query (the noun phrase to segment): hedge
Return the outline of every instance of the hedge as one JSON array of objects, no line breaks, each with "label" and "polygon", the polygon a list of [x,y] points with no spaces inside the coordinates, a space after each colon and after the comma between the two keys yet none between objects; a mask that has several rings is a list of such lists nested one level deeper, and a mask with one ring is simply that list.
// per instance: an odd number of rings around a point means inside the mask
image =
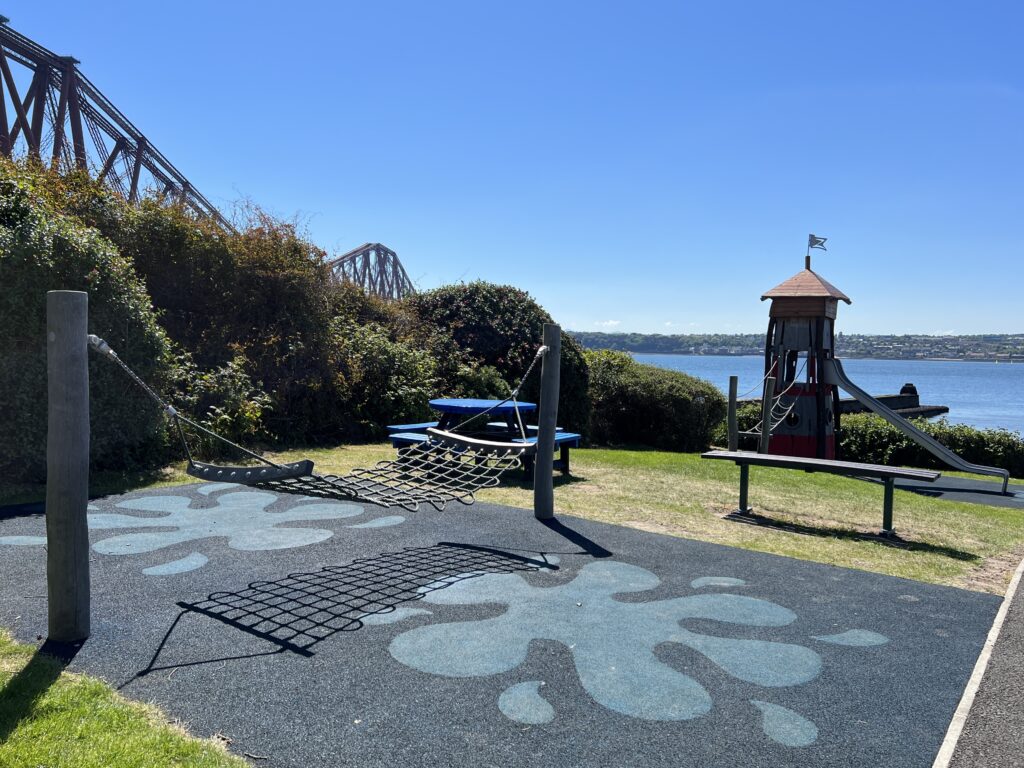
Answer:
[{"label": "hedge", "polygon": [[[0,369],[0,399],[5,405],[5,438],[0,443],[0,471],[15,478],[38,479],[44,476],[47,415],[46,392],[46,291],[75,290],[89,293],[89,330],[105,338],[140,375],[162,390],[177,378],[170,342],[158,325],[146,291],[127,260],[95,230],[55,210],[36,190],[34,177],[5,162],[0,173],[0,326],[4,361]],[[94,356],[90,358],[91,455],[93,467],[153,465],[166,456],[166,446],[160,411],[110,364]]]},{"label": "hedge", "polygon": [[626,353],[605,350],[586,352],[590,373],[590,399],[591,403],[590,432],[592,442],[599,444],[642,444],[661,449],[679,451],[699,451],[709,447],[714,427],[722,420],[726,410],[725,399],[712,384],[683,373],[638,363]]},{"label": "hedge", "polygon": [[[852,414],[841,416],[840,452],[844,460],[890,465],[945,469],[949,467],[886,421],[872,414]],[[1020,434],[1003,429],[979,429],[964,425],[952,424],[944,418],[937,421],[913,420],[914,425],[934,438],[969,462],[1006,469],[1015,477],[1024,477],[1024,439]]]}]

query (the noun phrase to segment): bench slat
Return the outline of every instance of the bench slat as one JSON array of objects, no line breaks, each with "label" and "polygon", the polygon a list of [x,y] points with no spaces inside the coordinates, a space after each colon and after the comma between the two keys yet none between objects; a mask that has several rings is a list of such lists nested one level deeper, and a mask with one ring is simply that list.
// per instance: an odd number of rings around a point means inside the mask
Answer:
[{"label": "bench slat", "polygon": [[880,465],[803,457],[784,456],[744,451],[733,451],[717,450],[703,453],[701,458],[710,459],[732,460],[739,465],[743,464],[803,470],[810,472],[824,472],[843,475],[909,479],[934,482],[942,473],[928,470],[901,468]]}]

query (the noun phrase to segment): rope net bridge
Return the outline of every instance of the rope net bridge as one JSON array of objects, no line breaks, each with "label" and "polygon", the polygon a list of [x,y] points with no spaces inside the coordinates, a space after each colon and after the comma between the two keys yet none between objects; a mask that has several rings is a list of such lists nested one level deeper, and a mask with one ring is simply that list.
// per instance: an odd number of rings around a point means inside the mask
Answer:
[{"label": "rope net bridge", "polygon": [[[800,368],[781,392],[771,393],[768,388],[774,386],[777,367],[773,365],[772,369],[752,388],[737,398],[741,398],[762,391],[762,397],[766,396],[770,397],[768,434],[773,434],[778,427],[784,423],[797,404],[797,398],[788,394],[800,381],[801,377],[807,371],[807,359],[804,358]],[[759,421],[752,429],[740,431],[738,434],[761,438],[763,423]]]},{"label": "rope net bridge", "polygon": [[[203,480],[235,483],[274,491],[326,498],[363,501],[387,507],[397,506],[416,512],[420,504],[428,504],[440,511],[453,500],[467,505],[474,503],[476,491],[498,485],[504,472],[522,467],[522,458],[537,451],[537,442],[527,442],[516,400],[521,387],[548,350],[546,346],[540,347],[518,386],[512,390],[507,398],[486,411],[475,414],[449,431],[429,429],[427,442],[401,448],[395,460],[381,461],[371,468],[358,468],[345,475],[317,475],[312,460],[278,464],[225,438],[181,414],[150,387],[98,336],[89,335],[90,348],[120,367],[171,419],[188,458],[187,474]],[[488,441],[458,434],[454,431],[486,415],[496,407],[511,401],[514,405],[523,443]],[[262,464],[250,466],[226,466],[196,461],[186,439],[183,424],[226,444]]]}]

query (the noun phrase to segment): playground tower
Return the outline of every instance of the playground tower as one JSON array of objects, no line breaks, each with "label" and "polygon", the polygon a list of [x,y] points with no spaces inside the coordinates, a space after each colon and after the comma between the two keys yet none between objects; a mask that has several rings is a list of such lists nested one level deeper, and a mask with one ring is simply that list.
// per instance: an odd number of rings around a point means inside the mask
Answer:
[{"label": "playground tower", "polygon": [[775,391],[769,395],[777,399],[776,416],[778,422],[771,433],[768,452],[776,454],[831,459],[836,458],[835,436],[839,426],[839,396],[837,387],[824,381],[824,362],[834,357],[834,326],[839,300],[852,303],[846,295],[812,270],[808,254],[803,270],[761,296],[761,300],[771,299],[765,349],[765,375],[776,377]]}]

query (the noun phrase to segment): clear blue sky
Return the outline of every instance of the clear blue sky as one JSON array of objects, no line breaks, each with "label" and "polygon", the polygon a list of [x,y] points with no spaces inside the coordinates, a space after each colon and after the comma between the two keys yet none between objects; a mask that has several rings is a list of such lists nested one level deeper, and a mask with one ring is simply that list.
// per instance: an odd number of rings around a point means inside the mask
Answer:
[{"label": "clear blue sky", "polygon": [[215,204],[226,208],[244,196],[283,216],[300,215],[315,241],[335,252],[377,240],[396,250],[419,288],[478,278],[523,286],[570,329],[652,332],[760,332],[767,322],[760,294],[802,268],[807,232],[829,237],[829,253],[815,252],[815,268],[855,300],[841,308],[838,329],[848,332],[1024,332],[1024,4],[1016,2],[484,2],[63,2],[6,2],[12,27],[48,47],[80,58],[82,70]]}]

